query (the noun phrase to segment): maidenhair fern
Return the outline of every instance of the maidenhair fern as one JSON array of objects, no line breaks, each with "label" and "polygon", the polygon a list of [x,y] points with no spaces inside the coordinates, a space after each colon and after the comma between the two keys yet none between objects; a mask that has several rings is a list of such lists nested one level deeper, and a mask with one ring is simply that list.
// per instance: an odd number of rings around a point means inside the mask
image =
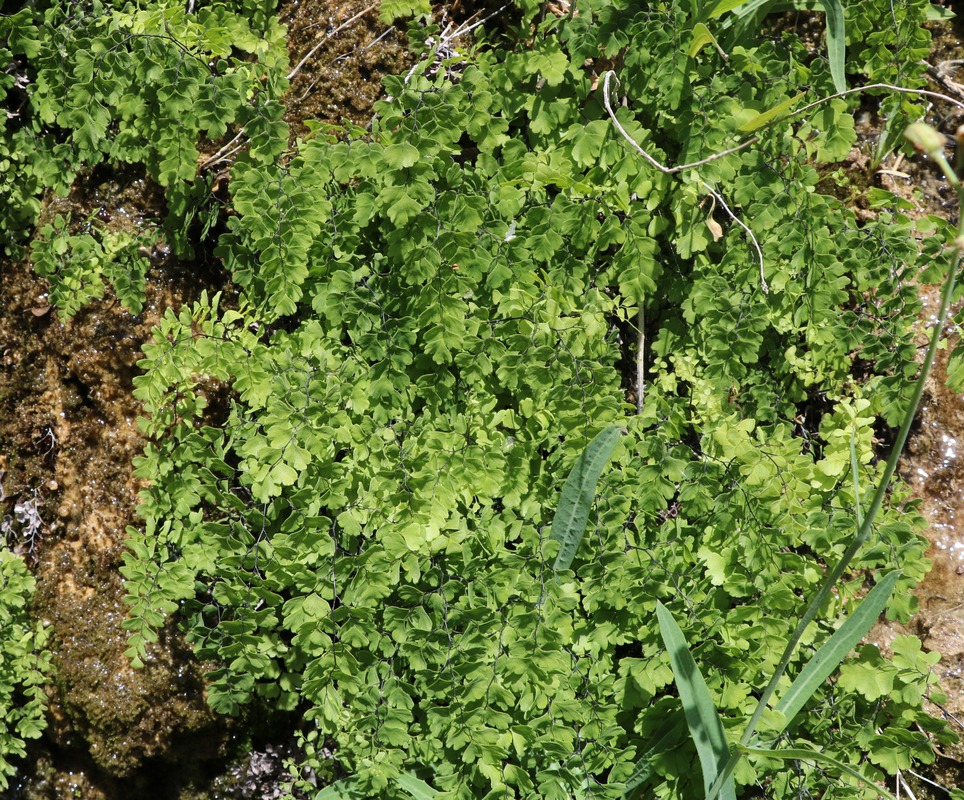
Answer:
[{"label": "maidenhair fern", "polygon": [[[20,117],[3,122],[0,157],[18,165],[0,222],[6,248],[31,229],[43,189],[65,191],[80,165],[138,163],[167,191],[167,239],[180,254],[191,252],[193,224],[218,237],[215,257],[230,274],[241,299],[213,294],[165,315],[146,348],[135,392],[145,409],[140,526],[131,528],[126,561],[131,659],[143,664],[168,617],[177,616],[200,657],[210,661],[208,696],[215,709],[232,715],[253,701],[296,714],[307,767],[329,752],[359,797],[434,791],[453,798],[699,797],[704,789],[655,617],[658,601],[671,610],[705,675],[725,732],[746,722],[825,567],[852,537],[855,497],[848,453],[853,442],[863,486],[875,477],[874,426],[899,419],[915,367],[916,276],[923,264],[914,226],[892,197],[875,194],[876,220],[864,221],[826,194],[820,164],[845,157],[856,142],[850,95],[799,110],[836,92],[831,68],[792,35],[747,29],[727,39],[699,2],[641,4],[591,0],[569,10],[518,2],[506,27],[518,35],[447,61],[435,48],[409,74],[388,79],[370,128],[312,134],[292,146],[284,120],[285,33],[264,2],[243,0],[186,11],[184,3],[28,7],[0,21],[7,101],[28,84]],[[892,661],[864,650],[835,684],[821,686],[791,731],[843,765],[839,775],[802,760],[794,771],[744,758],[734,775],[735,787],[759,786],[771,796],[858,797],[848,769],[879,778],[951,736],[921,705],[932,684],[926,659],[901,642]],[[111,284],[132,310],[142,297],[143,267],[134,238],[75,219],[53,219],[30,248],[61,310],[71,312]],[[863,571],[901,572],[888,613],[905,620],[916,608],[910,589],[927,567],[913,506],[885,509],[839,594],[829,598],[803,648],[818,648],[863,588]],[[874,47],[849,43],[848,80],[915,80],[925,3],[848,4],[847,31],[874,30]],[[589,442],[605,429],[627,431],[604,469],[576,553],[549,534],[565,478]],[[202,139],[238,137],[227,206],[213,203],[197,163]],[[900,688],[875,695],[865,665],[900,672]],[[416,2],[385,4],[387,16],[426,10]]]},{"label": "maidenhair fern", "polygon": [[[166,319],[147,350],[136,392],[148,408],[151,443],[137,469],[149,482],[125,571],[133,610],[131,656],[140,660],[164,615],[179,612],[200,655],[215,662],[208,696],[228,714],[256,699],[302,712],[307,759],[327,746],[363,796],[380,795],[411,770],[450,797],[616,797],[676,710],[668,701],[672,676],[653,617],[657,599],[673,606],[700,659],[715,666],[707,690],[720,700],[724,727],[747,718],[823,569],[821,560],[844,547],[853,530],[849,450],[853,430],[864,479],[873,476],[872,427],[901,411],[916,348],[909,330],[918,304],[906,280],[920,264],[911,223],[895,214],[867,224],[818,190],[814,160],[843,158],[855,141],[845,101],[828,102],[807,119],[768,115],[751,146],[676,175],[653,169],[622,133],[666,164],[697,162],[747,140],[746,124],[801,93],[832,94],[832,77],[797,44],[756,41],[734,49],[727,62],[711,47],[690,54],[690,17],[672,2],[656,11],[624,11],[612,5],[543,24],[525,50],[481,53],[453,70],[420,68],[388,82],[371,129],[339,140],[316,136],[274,163],[243,156],[233,169],[234,212],[217,250],[244,293],[244,306],[223,312],[216,297]],[[824,686],[797,732],[852,769],[865,755],[849,745],[868,724],[882,731],[879,752],[927,754],[924,729],[948,735],[903,694],[877,706],[860,693]],[[581,547],[569,564],[548,532],[563,478],[591,438],[613,423],[629,432],[607,471]],[[925,564],[913,514],[889,510],[857,567],[903,571],[890,613],[906,618]],[[693,797],[702,787],[687,746],[663,751],[635,790],[647,796]],[[844,798],[860,790],[803,764],[772,779],[774,796],[813,790]],[[601,51],[621,55],[615,128],[587,57]],[[643,309],[646,400],[638,416],[624,400]],[[857,579],[828,604],[808,646],[817,646],[860,587]],[[234,397],[211,424],[207,386],[231,385]],[[712,199],[719,196],[762,246],[764,284],[751,238]],[[737,785],[764,780],[766,764],[740,763]],[[800,421],[824,408],[818,431]],[[852,381],[858,358],[868,380]]]}]

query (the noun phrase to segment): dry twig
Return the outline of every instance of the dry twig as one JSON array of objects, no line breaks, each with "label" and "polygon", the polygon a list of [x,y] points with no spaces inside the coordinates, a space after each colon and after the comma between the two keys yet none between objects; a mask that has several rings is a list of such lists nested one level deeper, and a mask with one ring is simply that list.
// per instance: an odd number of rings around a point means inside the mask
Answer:
[{"label": "dry twig", "polygon": [[[628,133],[619,122],[611,106],[610,97],[610,80],[615,76],[611,70],[606,73],[603,83],[603,96],[605,108],[618,132],[654,167],[665,174],[674,174],[710,163],[723,157],[743,150],[758,141],[757,137],[752,137],[741,144],[697,161],[669,168],[659,162],[639,145]],[[763,253],[759,243],[750,228],[737,217],[720,195],[704,181],[700,180],[700,184],[711,194],[733,220],[747,233],[757,253],[759,260],[761,287],[764,293],[769,292],[765,278]]]}]

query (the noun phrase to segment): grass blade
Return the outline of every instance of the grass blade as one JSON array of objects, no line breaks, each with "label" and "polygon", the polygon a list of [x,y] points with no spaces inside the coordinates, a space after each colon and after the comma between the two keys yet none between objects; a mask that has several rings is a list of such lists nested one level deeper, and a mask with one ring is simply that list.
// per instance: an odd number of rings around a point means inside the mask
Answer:
[{"label": "grass blade", "polygon": [[396,782],[399,786],[416,800],[435,800],[437,793],[430,785],[421,780],[411,773],[401,773],[396,777]]},{"label": "grass blade", "polygon": [[675,748],[684,733],[684,720],[674,715],[667,724],[660,729],[663,734],[654,746],[640,756],[632,773],[625,783],[622,798],[626,800],[635,797],[638,789],[648,781],[655,769],[654,758]]},{"label": "grass blade", "polygon": [[359,800],[359,795],[353,791],[350,779],[342,779],[323,788],[314,796],[314,800]]},{"label": "grass blade", "polygon": [[550,532],[550,538],[560,541],[560,548],[553,566],[554,572],[569,568],[584,534],[599,477],[603,468],[610,458],[623,430],[618,426],[610,426],[598,434],[577,459],[563,487],[559,503]]},{"label": "grass blade", "polygon": [[[705,682],[689,650],[682,632],[669,611],[658,601],[656,611],[662,638],[667,649],[689,729],[697,750],[702,769],[705,791],[709,794],[715,783],[718,775],[726,765],[730,757],[729,747],[720,717],[710,696]],[[735,800],[735,787],[732,776],[724,782],[719,794],[722,800]]]},{"label": "grass blade", "polygon": [[758,114],[739,127],[740,132],[753,132],[766,125],[775,119],[784,115],[803,97],[805,93],[800,93],[773,107]]},{"label": "grass blade", "polygon": [[[394,779],[397,785],[415,800],[434,800],[437,796],[437,791],[412,773],[401,773]],[[361,796],[356,789],[352,778],[344,778],[323,788],[314,796],[314,800],[360,800]]]},{"label": "grass blade", "polygon": [[844,11],[841,0],[819,0],[826,13],[826,33],[829,65],[836,92],[844,92],[847,88],[845,73],[845,24]]},{"label": "grass blade", "polygon": [[694,25],[691,41],[688,52],[688,57],[693,58],[707,44],[711,43],[719,50],[720,45],[704,23],[700,22]]},{"label": "grass blade", "polygon": [[866,596],[851,615],[811,659],[793,682],[786,694],[776,706],[776,710],[784,714],[788,725],[812,695],[867,633],[879,617],[893,591],[900,574],[899,570],[886,575]]},{"label": "grass blade", "polygon": [[769,758],[781,758],[787,760],[794,760],[818,762],[829,764],[841,772],[848,775],[860,783],[868,787],[887,800],[898,800],[895,796],[850,766],[827,754],[804,748],[779,749],[757,748],[739,745],[737,749],[748,754],[763,756]]},{"label": "grass blade", "polygon": [[711,9],[708,14],[708,18],[717,18],[728,12],[741,7],[749,5],[749,9],[740,11],[741,14],[750,13],[768,4],[772,0],[719,0]]},{"label": "grass blade", "polygon": [[861,528],[863,523],[862,519],[861,500],[862,500],[859,487],[859,468],[856,450],[856,424],[851,437],[850,448],[852,477],[855,501],[855,513],[858,533]]}]

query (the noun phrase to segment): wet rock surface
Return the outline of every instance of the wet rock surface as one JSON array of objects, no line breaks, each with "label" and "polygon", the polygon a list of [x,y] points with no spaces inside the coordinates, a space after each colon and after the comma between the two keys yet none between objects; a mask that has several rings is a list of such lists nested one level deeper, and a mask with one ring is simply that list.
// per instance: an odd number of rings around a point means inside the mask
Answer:
[{"label": "wet rock surface", "polygon": [[[202,290],[195,273],[170,264],[150,275],[147,305],[135,318],[108,294],[68,320],[47,306],[44,284],[24,263],[4,266],[4,279],[0,284],[0,358],[0,452],[4,452],[4,488],[10,502],[31,503],[38,524],[14,526],[7,537],[34,567],[37,578],[35,614],[52,629],[55,677],[50,689],[49,727],[44,740],[34,748],[34,779],[18,790],[23,798],[83,797],[94,800],[126,794],[140,783],[137,777],[153,760],[196,760],[218,756],[226,727],[204,702],[202,667],[194,661],[186,644],[173,634],[157,648],[155,660],[143,670],[133,670],[124,654],[126,646],[124,591],[119,573],[127,525],[136,523],[137,484],[130,464],[144,444],[135,422],[141,410],[131,391],[141,346],[165,308],[193,299]],[[92,174],[83,176],[69,198],[51,200],[45,213],[103,214],[111,225],[140,226],[157,213],[156,197],[143,179],[120,175],[91,184]]]},{"label": "wet rock surface", "polygon": [[[940,351],[928,381],[917,418],[898,469],[927,524],[923,532],[930,542],[931,570],[916,590],[920,610],[906,627],[884,621],[867,637],[885,647],[896,635],[911,634],[919,636],[925,649],[942,655],[936,668],[948,703],[931,705],[930,711],[949,720],[952,728],[964,739],[964,394],[947,388],[947,355],[961,339],[961,327],[950,320],[944,333],[945,349]],[[935,215],[957,223],[957,195],[937,169],[922,158],[907,159],[893,152],[867,182],[896,193],[915,204],[911,216]],[[947,749],[927,772],[930,779],[948,788],[964,787],[964,743]],[[960,18],[952,26],[934,27],[934,49],[929,63],[938,64],[964,56]],[[919,342],[923,353],[940,304],[939,287],[920,287],[923,304]],[[951,137],[957,125],[964,123],[964,114],[947,104],[938,103],[930,109],[928,121]],[[946,796],[925,781],[910,779],[918,798]],[[964,93],[936,81],[928,89],[964,99]],[[871,123],[863,142],[864,160],[877,139]],[[964,301],[952,306],[952,315],[959,321],[964,313]]]},{"label": "wet rock surface", "polygon": [[413,62],[408,46],[404,22],[394,25],[384,24],[379,17],[378,4],[364,0],[333,3],[286,0],[278,8],[279,19],[288,27],[291,83],[285,101],[287,111],[285,119],[292,128],[292,135],[299,136],[307,132],[304,120],[324,120],[336,124],[349,123],[364,126],[370,122],[373,104],[382,96],[381,79],[386,75],[404,73]]}]

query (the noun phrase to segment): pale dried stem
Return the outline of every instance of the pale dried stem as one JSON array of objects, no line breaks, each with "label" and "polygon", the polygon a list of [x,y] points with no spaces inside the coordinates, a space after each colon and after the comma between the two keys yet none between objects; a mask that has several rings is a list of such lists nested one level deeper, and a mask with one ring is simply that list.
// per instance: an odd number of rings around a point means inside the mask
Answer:
[{"label": "pale dried stem", "polygon": [[288,81],[293,79],[304,66],[325,43],[340,32],[345,29],[364,16],[378,7],[378,2],[371,4],[331,31],[319,37],[317,43],[306,54],[287,76]]},{"label": "pale dried stem", "polygon": [[638,333],[637,338],[636,368],[637,372],[637,413],[642,414],[644,405],[645,387],[644,365],[645,353],[645,329],[644,331],[645,320],[644,304],[640,302],[637,318]]},{"label": "pale dried stem", "polygon": [[[605,74],[603,85],[604,105],[614,125],[623,137],[654,167],[665,174],[673,174],[710,163],[716,160],[745,149],[758,141],[757,137],[752,137],[739,145],[720,152],[700,160],[686,164],[669,167],[663,165],[641,147],[628,133],[621,125],[612,109],[610,102],[610,79],[614,78],[614,73],[611,69]],[[616,81],[618,86],[618,77]]]},{"label": "pale dried stem", "polygon": [[911,89],[884,83],[876,83],[839,92],[822,98],[800,108],[790,111],[785,116],[772,121],[777,122],[803,113],[831,100],[866,91],[877,89],[884,89],[898,93],[915,95],[940,99],[953,105],[959,109],[964,111],[964,102],[953,98],[948,95],[927,90]]},{"label": "pale dried stem", "polygon": [[758,255],[761,286],[764,294],[768,293],[768,287],[764,273],[764,261],[762,249],[758,241],[752,231],[745,223],[741,221],[725,202],[721,195],[712,188],[704,181],[700,180],[701,185],[707,190],[722,207],[734,222],[738,225],[745,231],[752,243]]},{"label": "pale dried stem", "polygon": [[[438,42],[434,44],[430,56],[430,62],[433,63],[440,55],[445,59],[462,56],[451,44],[459,38],[466,35],[495,17],[507,8],[510,3],[506,3],[480,20],[470,24],[472,17],[452,31],[450,24],[439,36]],[[414,65],[406,75],[403,82],[407,84],[418,68],[426,62],[422,61]]]},{"label": "pale dried stem", "polygon": [[242,138],[244,131],[242,129],[228,142],[216,152],[199,164],[199,169],[204,170],[224,160],[232,154],[240,149],[243,145],[237,145],[238,141]]},{"label": "pale dried stem", "polygon": [[[610,70],[605,75],[603,82],[603,94],[604,106],[615,127],[627,142],[654,167],[665,174],[673,174],[701,166],[744,149],[758,141],[756,137],[752,137],[739,145],[694,162],[673,167],[665,167],[639,145],[620,124],[612,108],[610,98],[610,81],[614,76],[614,72]],[[757,253],[759,260],[761,287],[764,293],[768,293],[768,286],[765,279],[763,253],[758,241],[750,228],[737,217],[720,195],[704,181],[700,180],[701,185],[707,190],[722,207],[734,222],[738,224],[748,235]]]}]

